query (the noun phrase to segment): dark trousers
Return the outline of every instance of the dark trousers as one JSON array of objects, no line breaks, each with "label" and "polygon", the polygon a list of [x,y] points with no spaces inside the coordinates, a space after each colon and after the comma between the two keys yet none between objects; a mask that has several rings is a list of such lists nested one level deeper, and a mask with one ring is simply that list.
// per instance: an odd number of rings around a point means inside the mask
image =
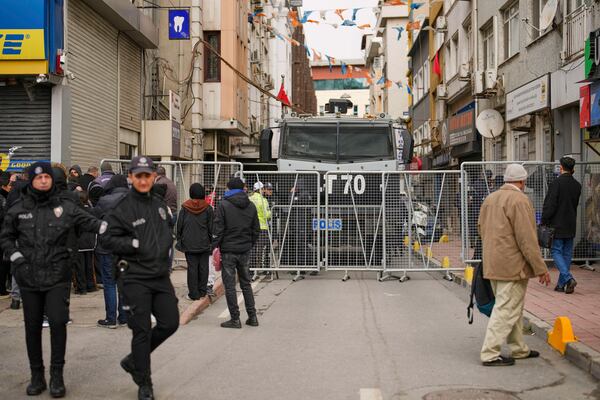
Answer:
[{"label": "dark trousers", "polygon": [[250,267],[253,268],[261,268],[259,269],[269,268],[269,252],[270,246],[268,230],[261,230],[259,237],[250,254]]},{"label": "dark trousers", "polygon": [[186,252],[185,255],[187,263],[187,274],[188,294],[191,299],[197,300],[207,295],[207,288],[209,268],[209,258],[210,254],[209,252],[195,253]]},{"label": "dark trousers", "polygon": [[102,280],[101,259],[100,261],[101,254],[94,252],[94,258],[93,263],[94,267],[93,268],[95,276],[95,283],[102,282]]},{"label": "dark trousers", "polygon": [[31,369],[41,368],[44,366],[42,352],[42,327],[44,312],[46,312],[50,326],[51,348],[51,366],[62,366],[66,363],[64,358],[66,349],[67,331],[66,327],[69,317],[69,302],[70,288],[68,283],[45,291],[26,290],[21,288],[21,297],[23,305],[27,350]]},{"label": "dark trousers", "polygon": [[94,273],[94,251],[81,251],[77,253],[77,258],[75,268],[75,278],[77,290],[82,291],[86,291],[95,288]]},{"label": "dark trousers", "polygon": [[104,298],[105,302],[106,320],[113,322],[117,322],[117,320],[122,323],[126,322],[127,318],[123,309],[123,303],[120,298],[121,294],[117,290],[117,285],[114,278],[113,261],[113,256],[110,254],[100,254],[99,256],[101,265],[103,290]]},{"label": "dark trousers", "polygon": [[7,281],[9,277],[10,269],[10,262],[7,262],[2,260],[2,254],[0,254],[0,295],[4,295],[8,293],[7,288]]},{"label": "dark trousers", "polygon": [[[123,297],[126,308],[129,308],[128,325],[133,335],[131,346],[131,353],[133,357],[137,378],[135,375],[136,382],[150,375],[150,354],[178,329],[179,323],[179,317],[178,302],[170,278],[166,277],[139,281],[123,281]],[[155,328],[151,327],[151,314],[155,316],[157,322]]]},{"label": "dark trousers", "polygon": [[225,288],[225,292],[227,304],[231,318],[235,320],[239,319],[240,315],[236,292],[236,272],[237,272],[244,299],[246,311],[249,317],[256,315],[255,303],[251,283],[251,277],[248,264],[250,251],[242,254],[228,253],[222,253],[222,276],[223,284]]}]

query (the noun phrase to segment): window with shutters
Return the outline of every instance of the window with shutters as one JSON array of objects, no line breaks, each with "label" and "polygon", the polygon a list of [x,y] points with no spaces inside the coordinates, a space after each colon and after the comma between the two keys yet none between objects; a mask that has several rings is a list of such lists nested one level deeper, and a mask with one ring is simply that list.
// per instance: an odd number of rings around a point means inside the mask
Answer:
[{"label": "window with shutters", "polygon": [[[204,58],[205,67],[204,70],[204,82],[221,82],[221,62],[218,56],[212,51],[205,47]],[[216,51],[220,53],[221,42],[220,37],[220,31],[211,31],[207,32],[204,32],[205,41]]]}]

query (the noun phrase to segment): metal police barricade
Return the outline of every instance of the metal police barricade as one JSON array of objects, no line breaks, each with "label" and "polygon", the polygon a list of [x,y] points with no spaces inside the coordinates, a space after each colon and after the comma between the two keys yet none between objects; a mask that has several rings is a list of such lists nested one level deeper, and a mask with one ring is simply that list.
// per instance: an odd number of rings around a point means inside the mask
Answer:
[{"label": "metal police barricade", "polygon": [[[474,248],[479,236],[478,231],[478,220],[481,206],[486,197],[500,188],[504,183],[503,178],[506,167],[515,161],[488,161],[484,162],[464,162],[461,166],[461,202],[462,210],[463,242],[462,255],[465,263],[474,263],[482,261],[474,258]],[[544,199],[551,181],[556,176],[558,163],[548,162],[526,161],[518,163],[524,166],[528,173],[525,192],[532,202],[537,225],[541,223],[541,219]],[[552,260],[548,250],[542,250],[545,259]]]},{"label": "metal police barricade", "polygon": [[255,279],[258,272],[275,273],[282,271],[297,271],[295,279],[301,278],[301,272],[314,271],[319,271],[321,230],[319,226],[321,221],[320,204],[320,176],[318,172],[252,172],[244,173],[250,196],[255,196],[253,199],[262,222],[261,237],[252,252],[250,269],[255,272]]},{"label": "metal police barricade", "polygon": [[574,177],[582,184],[582,190],[578,212],[578,219],[577,234],[574,243],[573,261],[581,267],[590,270],[596,269],[590,266],[590,262],[596,261],[600,261],[600,163],[590,163],[577,163],[575,167],[575,172]]},{"label": "metal police barricade", "polygon": [[[408,272],[444,271],[446,279],[452,280],[449,271],[463,271],[465,266],[461,259],[462,239],[460,217],[460,171],[403,171],[399,172],[384,172],[383,177],[383,205],[384,233],[383,237],[384,249],[384,269],[379,281],[395,278],[404,281],[409,279]],[[402,276],[398,277],[391,275],[395,272],[403,272]]]},{"label": "metal police barricade", "polygon": [[[165,168],[166,176],[173,181],[177,189],[177,210],[179,211],[183,202],[189,198],[189,188],[192,183],[200,183],[206,188],[206,201],[214,207],[221,201],[226,190],[226,184],[232,176],[243,177],[243,165],[238,162],[183,161],[155,161],[154,164]],[[109,162],[112,166],[115,173],[127,174],[131,160],[109,159],[105,159],[100,162]],[[179,257],[175,257],[174,261],[178,264],[185,263],[185,258]]]},{"label": "metal police barricade", "polygon": [[324,263],[327,270],[340,270],[347,271],[344,280],[349,278],[348,271],[382,271],[384,259],[383,253],[384,223],[382,187],[383,172],[351,172],[347,171],[341,172],[327,172],[324,177],[325,203],[325,217],[319,221],[319,229],[325,231],[325,252]]}]

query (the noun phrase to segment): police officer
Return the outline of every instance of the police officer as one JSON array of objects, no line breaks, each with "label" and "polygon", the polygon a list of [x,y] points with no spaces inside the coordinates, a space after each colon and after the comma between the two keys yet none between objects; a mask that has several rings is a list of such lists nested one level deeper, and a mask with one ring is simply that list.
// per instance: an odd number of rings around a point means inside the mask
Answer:
[{"label": "police officer", "polygon": [[[124,308],[129,310],[128,325],[133,334],[131,352],[121,362],[121,367],[132,376],[135,383],[139,386],[138,399],[153,399],[150,363],[150,354],[178,329],[179,321],[178,303],[169,275],[169,262],[173,239],[173,222],[169,209],[163,200],[151,192],[156,178],[152,160],[144,156],[137,156],[132,160],[129,177],[133,187],[107,216],[109,228],[100,241],[103,247],[112,251],[121,266],[120,270],[119,283],[124,303]],[[156,317],[157,323],[155,327],[151,327],[151,314]]]},{"label": "police officer", "polygon": [[69,316],[69,301],[71,274],[71,254],[73,250],[69,248],[69,233],[75,226],[89,232],[104,234],[106,223],[98,220],[80,208],[77,204],[61,195],[55,184],[51,165],[46,162],[36,162],[29,168],[29,183],[23,190],[21,199],[14,204],[7,212],[0,235],[0,245],[11,260],[11,270],[21,290],[24,314],[27,350],[31,369],[31,381],[26,390],[28,395],[38,395],[46,389],[42,351],[42,323],[45,308],[49,320],[51,341],[50,393],[52,397],[64,397],[66,392],[63,379],[63,368],[65,363],[66,335],[66,326]]}]

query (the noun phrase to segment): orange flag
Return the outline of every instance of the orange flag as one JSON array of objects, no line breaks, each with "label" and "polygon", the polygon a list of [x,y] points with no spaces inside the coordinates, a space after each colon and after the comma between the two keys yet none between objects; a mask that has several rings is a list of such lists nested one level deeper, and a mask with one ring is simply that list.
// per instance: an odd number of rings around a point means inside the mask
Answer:
[{"label": "orange flag", "polygon": [[385,5],[407,5],[406,2],[399,0],[390,0],[386,2]]},{"label": "orange flag", "polygon": [[407,31],[418,30],[420,27],[420,21],[416,21],[414,22],[410,22],[406,25],[406,29]]},{"label": "orange flag", "polygon": [[322,58],[322,57],[315,49],[311,49],[313,50],[313,59],[316,63],[316,61],[320,61]]},{"label": "orange flag", "polygon": [[335,15],[336,14],[340,17],[343,22],[345,19],[342,14],[344,14],[342,13],[348,9],[336,9],[335,11]]}]

